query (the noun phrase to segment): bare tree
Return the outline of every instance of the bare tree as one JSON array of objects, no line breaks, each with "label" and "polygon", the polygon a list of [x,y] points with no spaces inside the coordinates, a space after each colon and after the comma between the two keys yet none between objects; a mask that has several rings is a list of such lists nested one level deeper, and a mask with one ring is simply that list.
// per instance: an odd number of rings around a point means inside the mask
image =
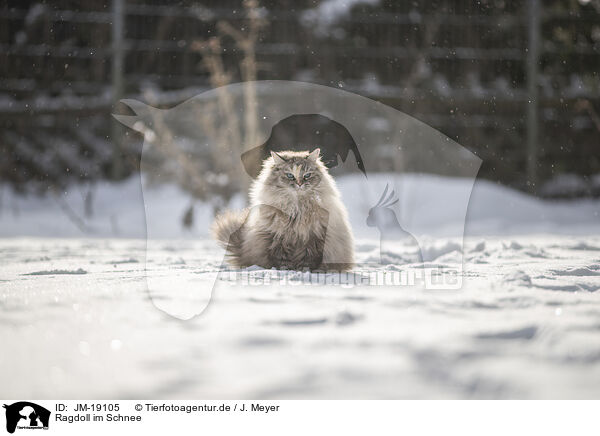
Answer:
[{"label": "bare tree", "polygon": [[[214,101],[206,103],[202,110],[193,114],[212,147],[208,150],[210,165],[206,164],[206,155],[201,159],[197,159],[177,143],[175,136],[162,118],[163,114],[158,111],[153,114],[153,131],[157,136],[152,142],[156,151],[167,158],[164,165],[175,165],[177,170],[170,173],[182,187],[192,194],[193,198],[208,200],[212,203],[215,214],[227,204],[235,193],[234,189],[240,186],[246,190],[249,181],[247,176],[235,170],[239,165],[239,155],[249,146],[255,145],[258,130],[256,100],[256,87],[255,83],[259,66],[256,57],[256,48],[262,29],[267,25],[257,0],[245,0],[243,4],[245,16],[240,29],[225,21],[217,22],[218,35],[205,40],[192,41],[191,49],[202,54],[202,65],[209,74],[210,85],[216,90],[216,97]],[[226,86],[232,83],[237,74],[227,68],[224,57],[226,39],[231,39],[242,55],[238,62],[241,79],[243,83],[243,113],[240,117],[239,108],[235,107],[234,100]],[[184,215],[184,224],[189,227],[193,218],[193,203]]]}]

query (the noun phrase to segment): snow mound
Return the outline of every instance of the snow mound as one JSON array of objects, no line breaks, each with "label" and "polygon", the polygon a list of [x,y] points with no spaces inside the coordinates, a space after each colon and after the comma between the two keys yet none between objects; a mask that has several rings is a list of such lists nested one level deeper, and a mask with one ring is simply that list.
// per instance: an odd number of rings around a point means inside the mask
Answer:
[{"label": "snow mound", "polygon": [[[465,221],[463,206],[453,200],[470,186],[471,180],[420,174],[392,174],[378,173],[369,175],[368,186],[363,175],[343,175],[336,179],[356,237],[371,240],[379,238],[378,229],[366,225],[366,218],[388,183],[393,182],[400,202],[399,219],[420,234],[436,238],[467,235],[518,235],[532,233],[579,234],[600,234],[600,200],[542,200],[484,180],[477,180],[474,185]],[[81,186],[72,186],[57,198],[52,196],[19,195],[7,186],[0,186],[0,237],[29,236],[56,237],[97,237],[146,238],[146,222],[155,230],[154,238],[177,239],[205,238],[213,218],[213,205],[190,199],[189,195],[175,186],[143,186],[138,175],[120,183],[100,182],[92,188],[93,198],[93,212],[88,217]],[[183,218],[191,203],[195,205],[193,227],[187,228],[182,225]],[[599,246],[581,240],[572,249],[600,251]],[[86,224],[84,229],[65,213],[64,204]],[[243,208],[242,195],[233,199],[230,208]],[[519,250],[518,242],[512,241],[507,248]],[[442,254],[432,248],[429,257]],[[146,216],[145,205],[153,205]],[[423,213],[426,206],[435,213]]]}]

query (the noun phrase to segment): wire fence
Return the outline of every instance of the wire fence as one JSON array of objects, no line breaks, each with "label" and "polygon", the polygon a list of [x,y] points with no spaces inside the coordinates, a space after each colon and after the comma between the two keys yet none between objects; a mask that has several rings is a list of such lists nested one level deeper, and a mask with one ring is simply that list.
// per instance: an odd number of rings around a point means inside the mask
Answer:
[{"label": "wire fence", "polygon": [[[547,1],[481,2],[449,1],[357,3],[352,9],[337,11],[326,6],[328,2],[267,2],[260,5],[267,26],[257,44],[258,78],[309,81],[343,88],[379,100],[428,123],[479,155],[484,161],[480,176],[543,194],[543,183],[561,175],[578,174],[589,185],[580,193],[589,193],[593,174],[600,173],[600,131],[595,110],[600,101],[600,15],[593,2]],[[47,3],[36,1],[6,2],[0,11],[0,112],[3,179],[20,185],[33,177],[42,182],[51,180],[52,164],[42,167],[32,156],[43,156],[65,167],[81,167],[82,156],[89,161],[86,171],[77,170],[77,177],[85,179],[115,176],[109,169],[116,161],[106,150],[134,155],[139,152],[139,142],[125,149],[110,139],[117,133],[109,115],[119,97],[132,96],[144,99],[144,90],[153,89],[161,106],[173,105],[211,86],[210,77],[196,44],[216,34],[219,21],[226,20],[236,29],[244,26],[243,9],[239,1],[184,2],[174,6],[143,0],[114,0],[110,3],[90,0],[80,2],[76,11],[70,1]],[[225,68],[239,80],[239,50],[231,40],[221,47]],[[383,149],[375,144],[370,152],[381,156],[380,170],[392,169]]]}]

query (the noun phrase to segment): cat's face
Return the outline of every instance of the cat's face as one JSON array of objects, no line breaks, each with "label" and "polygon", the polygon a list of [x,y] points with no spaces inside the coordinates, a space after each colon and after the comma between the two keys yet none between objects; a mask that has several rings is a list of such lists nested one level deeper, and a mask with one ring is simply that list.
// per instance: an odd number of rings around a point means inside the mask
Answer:
[{"label": "cat's face", "polygon": [[323,165],[318,161],[320,149],[316,149],[312,153],[304,152],[285,152],[271,153],[274,163],[272,170],[267,182],[272,185],[299,193],[309,192],[315,189],[320,183],[322,179]]}]

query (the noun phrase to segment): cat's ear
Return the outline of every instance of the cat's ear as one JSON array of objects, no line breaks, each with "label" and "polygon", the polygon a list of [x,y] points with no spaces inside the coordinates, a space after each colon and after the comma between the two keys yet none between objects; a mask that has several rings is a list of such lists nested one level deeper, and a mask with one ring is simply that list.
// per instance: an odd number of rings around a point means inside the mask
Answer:
[{"label": "cat's ear", "polygon": [[286,162],[286,160],[278,154],[275,152],[271,151],[270,153],[276,165],[277,164],[282,164]]},{"label": "cat's ear", "polygon": [[307,158],[308,159],[314,162],[317,160],[320,154],[320,148],[317,148],[308,155]]}]

